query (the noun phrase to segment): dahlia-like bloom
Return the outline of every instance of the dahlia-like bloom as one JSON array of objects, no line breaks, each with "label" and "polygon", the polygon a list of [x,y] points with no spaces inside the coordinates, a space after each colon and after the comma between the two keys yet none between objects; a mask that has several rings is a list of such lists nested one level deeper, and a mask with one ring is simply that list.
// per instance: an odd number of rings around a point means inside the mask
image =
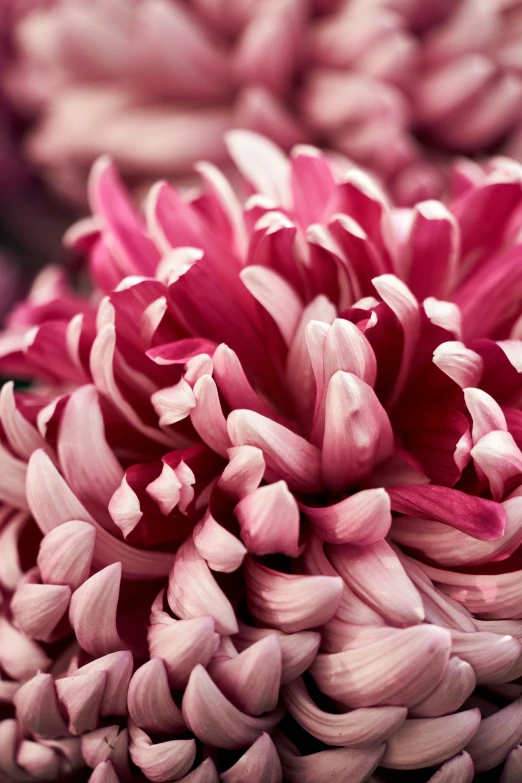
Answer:
[{"label": "dahlia-like bloom", "polygon": [[30,152],[60,190],[82,197],[89,167],[98,154],[109,152],[130,180],[184,175],[200,157],[218,162],[226,159],[222,133],[232,127],[254,128],[286,148],[298,142],[321,143],[376,171],[403,204],[439,195],[444,186],[447,153],[481,155],[502,149],[522,159],[522,5],[519,0],[243,0],[38,0],[29,4],[14,32],[18,50],[5,80],[13,100],[38,119],[29,143]]},{"label": "dahlia-like bloom", "polygon": [[186,783],[350,783],[411,779],[444,783],[468,783],[490,769],[504,783],[520,782],[522,771],[522,380],[521,168],[508,160],[493,161],[486,170],[462,166],[454,175],[456,197],[447,205],[429,200],[410,210],[393,208],[360,171],[338,174],[313,147],[299,147],[289,160],[265,139],[241,130],[228,136],[231,153],[252,194],[241,206],[221,173],[208,163],[199,165],[207,189],[189,201],[164,182],[153,187],[141,213],[136,212],[109,159],[99,160],[88,184],[93,216],[70,230],[67,240],[88,255],[94,291],[87,299],[69,290],[61,274],[51,269],[42,274],[0,338],[0,371],[33,380],[32,388],[17,393],[10,382],[0,392],[0,582],[3,599],[0,621],[0,694],[6,718],[0,724],[0,779],[24,781],[75,779],[82,767],[92,768],[91,783],[182,780]]}]

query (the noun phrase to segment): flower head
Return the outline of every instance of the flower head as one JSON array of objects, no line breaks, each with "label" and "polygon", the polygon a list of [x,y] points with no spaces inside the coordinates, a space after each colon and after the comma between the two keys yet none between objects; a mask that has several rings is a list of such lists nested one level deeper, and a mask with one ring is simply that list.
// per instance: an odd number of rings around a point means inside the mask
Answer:
[{"label": "flower head", "polygon": [[88,168],[97,155],[108,151],[131,180],[186,175],[200,157],[222,163],[227,156],[221,135],[231,127],[245,127],[264,133],[287,149],[297,142],[320,143],[374,170],[402,203],[413,204],[419,199],[438,196],[444,185],[444,162],[449,154],[483,154],[501,150],[521,157],[521,67],[519,55],[521,10],[519,2],[468,0],[331,0],[132,0],[104,0],[94,3],[89,0],[41,1],[21,6],[21,17],[14,28],[15,54],[4,79],[15,104],[38,117],[30,143],[31,154],[61,190],[81,197]]},{"label": "flower head", "polygon": [[70,230],[67,240],[88,255],[94,291],[86,298],[69,291],[61,275],[50,269],[38,279],[29,298],[14,312],[0,342],[0,369],[33,380],[32,390],[16,393],[8,383],[0,391],[1,463],[0,583],[4,600],[0,622],[0,697],[13,711],[0,725],[0,772],[15,779],[57,779],[87,765],[95,783],[128,780],[138,769],[147,780],[282,782],[364,781],[389,770],[426,770],[426,779],[469,781],[477,774],[504,765],[504,780],[516,779],[521,750],[522,583],[520,577],[522,451],[520,306],[522,290],[522,248],[519,237],[522,180],[518,165],[506,160],[455,171],[455,199],[398,210],[360,173],[339,174],[314,148],[298,147],[289,160],[267,140],[246,131],[229,136],[231,152],[252,193],[242,206],[219,170],[201,163],[206,189],[189,201],[164,182],[154,187],[138,213],[106,158],[95,164],[88,187],[94,216]]}]

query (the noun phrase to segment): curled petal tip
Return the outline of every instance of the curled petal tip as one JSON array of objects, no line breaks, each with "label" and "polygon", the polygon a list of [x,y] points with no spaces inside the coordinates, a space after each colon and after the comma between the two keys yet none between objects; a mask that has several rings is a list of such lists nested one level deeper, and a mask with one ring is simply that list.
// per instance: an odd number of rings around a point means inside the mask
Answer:
[{"label": "curled petal tip", "polygon": [[83,521],[67,521],[52,530],[44,537],[41,543],[37,561],[41,576],[43,582],[50,584],[67,585],[73,590],[79,587],[89,576],[94,550],[96,532],[93,525]]}]

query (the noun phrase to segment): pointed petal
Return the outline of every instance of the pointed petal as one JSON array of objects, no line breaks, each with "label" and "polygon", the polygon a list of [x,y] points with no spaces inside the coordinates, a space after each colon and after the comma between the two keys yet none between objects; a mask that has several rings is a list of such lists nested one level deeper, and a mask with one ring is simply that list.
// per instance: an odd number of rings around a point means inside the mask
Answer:
[{"label": "pointed petal", "polygon": [[183,699],[182,710],[186,724],[197,737],[204,743],[215,747],[229,749],[238,749],[252,744],[263,732],[272,730],[280,719],[282,715],[277,711],[263,717],[252,717],[240,711],[224,696],[203,667],[199,665],[192,671]]},{"label": "pointed petal", "polygon": [[411,710],[411,715],[421,718],[432,718],[457,712],[474,690],[477,680],[472,666],[467,662],[456,657],[452,657],[448,662],[443,678],[437,687],[428,698]]},{"label": "pointed petal", "polygon": [[303,304],[294,289],[288,284],[284,278],[268,267],[251,265],[244,268],[240,273],[240,277],[243,283],[253,296],[274,320],[287,346],[291,344],[303,311]]},{"label": "pointed petal", "polygon": [[382,744],[363,749],[347,748],[321,751],[305,756],[301,756],[291,742],[282,735],[277,735],[276,744],[282,766],[284,779],[291,783],[328,783],[332,781],[339,783],[362,783],[367,780],[379,763],[386,745]]},{"label": "pointed petal", "polygon": [[480,773],[494,768],[504,760],[512,748],[520,743],[522,739],[521,723],[522,707],[522,699],[518,699],[489,717],[483,719],[477,732],[466,748],[473,761],[476,772]]},{"label": "pointed petal", "polygon": [[244,371],[237,354],[224,344],[220,344],[213,357],[214,377],[218,387],[231,409],[247,409],[255,411],[270,418],[278,419],[278,414],[262,399],[252,387]]},{"label": "pointed petal", "polygon": [[403,707],[384,707],[362,708],[345,713],[329,713],[322,710],[316,705],[308,693],[302,678],[298,678],[283,688],[283,696],[286,707],[295,720],[310,734],[327,745],[357,747],[367,747],[386,740],[405,720],[408,710]]},{"label": "pointed petal", "polygon": [[474,768],[472,760],[468,753],[464,751],[445,762],[436,774],[431,777],[428,783],[472,783],[474,779]]},{"label": "pointed petal", "polygon": [[27,583],[19,586],[11,601],[11,609],[18,626],[27,636],[49,642],[56,626],[66,612],[72,592],[68,586],[32,584]]},{"label": "pointed petal", "polygon": [[481,356],[467,347],[463,343],[456,341],[448,341],[437,346],[433,353],[433,363],[443,372],[463,389],[475,386],[479,383],[483,370],[483,360]]},{"label": "pointed petal", "polygon": [[276,204],[290,207],[292,203],[290,180],[291,169],[289,160],[275,144],[263,136],[248,130],[233,130],[226,133],[226,140],[227,148],[234,162],[247,181],[254,185],[256,191],[273,199]]},{"label": "pointed petal", "polygon": [[198,663],[206,667],[209,663],[217,646],[219,638],[215,631],[215,622],[213,617],[204,616],[189,620],[171,621],[168,625],[161,623],[150,627],[148,633],[149,648],[151,657],[158,657],[162,659],[166,668],[170,687],[175,690],[180,690],[185,687],[192,670]]},{"label": "pointed petal", "polygon": [[53,749],[47,747],[40,743],[24,740],[20,744],[16,758],[17,764],[32,777],[30,779],[43,780],[52,780],[57,778],[60,774],[60,759]]},{"label": "pointed petal", "polygon": [[266,467],[261,449],[246,445],[229,448],[228,453],[229,461],[218,481],[217,488],[223,491],[233,501],[237,501],[256,490],[262,480]]},{"label": "pointed petal", "polygon": [[25,461],[18,460],[10,454],[4,446],[0,445],[0,500],[16,508],[20,509],[27,510],[28,506],[28,499],[25,492],[27,468]]},{"label": "pointed petal", "polygon": [[55,585],[67,585],[73,590],[77,589],[89,576],[95,543],[95,529],[90,523],[79,521],[72,521],[64,523],[48,533],[41,542],[37,562],[43,582]]},{"label": "pointed petal", "polygon": [[257,717],[276,708],[278,701],[281,681],[282,661],[281,649],[276,634],[261,639],[233,658],[215,657],[208,669],[212,678],[222,693],[234,703],[241,710]]},{"label": "pointed petal", "polygon": [[210,375],[204,375],[195,383],[193,391],[196,401],[196,407],[191,410],[191,420],[194,427],[204,442],[214,451],[222,456],[226,457],[228,448],[232,445],[227,428],[227,424],[223,414],[215,381]]},{"label": "pointed petal", "polygon": [[178,780],[190,770],[196,756],[196,744],[193,739],[185,740],[174,740],[153,744],[147,734],[131,723],[130,728],[131,741],[129,750],[132,760],[142,771],[148,780],[158,783],[165,781]]},{"label": "pointed petal", "polygon": [[110,761],[105,761],[97,765],[87,783],[120,783],[113,766]]},{"label": "pointed petal", "polygon": [[37,737],[49,738],[51,739],[67,735],[67,727],[60,714],[56,695],[55,686],[52,675],[39,673],[23,685],[14,696],[13,702],[16,708],[17,718],[25,731]]},{"label": "pointed petal", "polygon": [[353,374],[373,388],[377,374],[377,362],[373,349],[365,336],[357,326],[349,321],[339,318],[333,322],[326,335],[324,350],[324,373],[326,386],[336,372],[340,370]]},{"label": "pointed petal", "polygon": [[510,636],[485,632],[465,633],[458,631],[452,631],[452,653],[469,663],[473,667],[478,684],[486,683],[491,684],[498,682],[504,682],[506,676],[522,654],[522,648],[518,640]]},{"label": "pointed petal", "polygon": [[181,619],[191,619],[204,616],[214,617],[216,624],[216,631],[223,635],[237,634],[237,621],[232,606],[212,575],[205,561],[197,551],[192,540],[187,539],[177,551],[174,563],[169,576],[168,597],[168,603],[175,614]]},{"label": "pointed petal", "polygon": [[69,618],[74,629],[78,641],[85,651],[96,657],[124,649],[125,645],[120,638],[116,626],[116,618],[121,576],[121,563],[114,563],[91,577],[79,587],[73,595],[71,600]]},{"label": "pointed petal", "polygon": [[17,408],[14,393],[14,383],[11,381],[4,383],[0,391],[0,419],[5,434],[12,448],[17,455],[24,460],[28,460],[34,450],[41,448],[50,449],[38,431],[22,414]]},{"label": "pointed petal", "polygon": [[128,650],[111,653],[85,665],[76,671],[74,675],[86,675],[95,672],[104,672],[106,676],[106,682],[101,703],[99,709],[99,713],[101,717],[123,715],[127,715],[127,693],[133,669],[133,660],[132,655]]},{"label": "pointed petal", "polygon": [[229,416],[227,422],[229,434],[234,446],[248,445],[257,447],[263,451],[266,464],[277,476],[285,480],[290,488],[310,492],[317,491],[321,488],[320,465],[320,452],[316,447],[281,425],[252,411],[244,410],[235,410]]},{"label": "pointed petal", "polygon": [[[281,650],[282,660],[281,683],[285,684],[306,671],[317,653],[320,643],[320,634],[312,631],[305,631],[292,634],[287,634],[277,631],[276,633]],[[239,634],[234,637],[234,645],[241,652],[262,639],[274,634],[274,630],[267,628],[255,628],[251,627],[239,622]]]},{"label": "pointed petal", "polygon": [[268,734],[263,733],[232,767],[220,774],[221,783],[242,783],[246,781],[253,783],[282,783],[282,772],[280,760],[275,747]]},{"label": "pointed petal", "polygon": [[413,706],[425,700],[440,682],[443,676],[449,656],[451,641],[450,633],[445,629],[429,625],[421,625],[394,632],[386,638],[360,648],[329,655],[319,654],[310,668],[311,673],[321,691],[348,706],[359,707],[382,705]]},{"label": "pointed petal", "polygon": [[522,453],[509,432],[499,431],[492,431],[481,437],[471,451],[471,455],[474,461],[486,477],[489,483],[493,499],[499,501],[505,496],[507,488],[512,481],[518,480],[522,472]]},{"label": "pointed petal", "polygon": [[300,503],[300,508],[312,523],[316,534],[320,538],[330,543],[339,544],[347,543],[361,545],[368,545],[380,540],[386,536],[391,524],[390,500],[387,493],[383,488],[365,490],[356,493],[331,506],[313,508]]},{"label": "pointed petal", "polygon": [[157,479],[147,485],[146,490],[147,494],[157,503],[162,513],[166,516],[177,506],[180,500],[181,496],[182,483],[173,468],[163,459],[163,464],[161,472]]},{"label": "pointed petal", "polygon": [[133,531],[143,516],[138,496],[130,485],[125,474],[122,479],[121,483],[112,496],[108,505],[109,514],[114,522],[126,537]]},{"label": "pointed petal", "polygon": [[219,783],[219,777],[214,763],[211,758],[208,758],[200,764],[197,768],[181,779],[182,783]]},{"label": "pointed petal", "polygon": [[153,733],[170,733],[177,734],[183,732],[185,727],[181,712],[174,702],[170,693],[165,665],[160,658],[153,658],[135,672],[130,683],[128,693],[128,707],[130,716],[137,726],[145,731]]},{"label": "pointed petal", "polygon": [[25,680],[32,677],[39,671],[46,671],[52,663],[40,646],[13,627],[5,617],[0,617],[0,664],[4,672],[13,680]]},{"label": "pointed petal", "polygon": [[280,481],[259,488],[242,499],[235,508],[234,512],[241,528],[241,537],[245,544],[248,551],[259,556],[278,553],[293,557],[297,557],[299,553],[299,536],[300,522],[298,505],[293,495],[289,492],[286,482]]},{"label": "pointed petal", "polygon": [[474,709],[447,716],[429,719],[407,719],[393,736],[388,739],[385,753],[381,761],[382,767],[394,769],[421,769],[439,764],[464,749],[477,733],[481,720],[479,709]]},{"label": "pointed petal", "polygon": [[518,745],[508,754],[500,779],[500,783],[517,783],[517,781],[521,779],[522,773],[522,745]]},{"label": "pointed petal", "polygon": [[59,701],[63,706],[69,718],[69,731],[74,735],[79,735],[96,727],[98,723],[98,714],[106,683],[106,674],[102,671],[94,671],[88,674],[80,675],[75,674],[69,677],[57,679],[55,684]]},{"label": "pointed petal", "polygon": [[348,544],[337,546],[328,545],[326,549],[332,564],[347,586],[351,589],[366,603],[387,620],[392,625],[402,627],[424,621],[424,611],[421,597],[406,573],[397,556],[391,547],[384,539],[368,546],[355,546]]},{"label": "pointed petal", "polygon": [[318,627],[333,617],[337,609],[343,585],[340,577],[291,575],[275,571],[248,558],[246,562],[245,573],[248,607],[259,622],[290,633]]},{"label": "pointed petal", "polygon": [[92,768],[104,761],[110,760],[119,778],[127,781],[131,775],[128,761],[129,747],[128,729],[122,729],[117,725],[105,726],[83,735],[81,739],[81,751],[86,764]]},{"label": "pointed petal", "polygon": [[241,565],[246,554],[247,550],[236,537],[217,522],[207,509],[204,519],[194,527],[193,537],[195,546],[199,554],[205,559],[212,570],[221,572],[230,573],[237,570]]},{"label": "pointed petal", "polygon": [[159,417],[159,425],[165,427],[179,422],[188,417],[196,405],[196,399],[191,387],[183,377],[178,383],[171,387],[164,388],[154,393],[151,397],[151,402],[155,410]]},{"label": "pointed petal", "polygon": [[340,491],[357,482],[371,472],[376,465],[390,455],[393,449],[393,432],[387,415],[371,387],[352,374],[339,371],[332,376],[327,388],[325,408],[325,427],[322,451],[322,467],[324,479],[329,488]]}]

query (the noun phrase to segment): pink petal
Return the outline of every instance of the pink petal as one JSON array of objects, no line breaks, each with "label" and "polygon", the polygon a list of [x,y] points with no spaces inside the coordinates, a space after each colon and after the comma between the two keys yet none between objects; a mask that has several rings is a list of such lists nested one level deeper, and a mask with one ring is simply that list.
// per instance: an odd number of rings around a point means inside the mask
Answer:
[{"label": "pink petal", "polygon": [[81,739],[81,751],[86,764],[92,768],[105,761],[110,760],[119,778],[127,781],[130,776],[130,772],[128,760],[129,746],[128,730],[115,725],[105,726],[83,735]]},{"label": "pink petal", "polygon": [[482,437],[471,450],[471,455],[475,463],[485,475],[488,480],[493,498],[498,501],[504,497],[507,485],[518,478],[522,472],[522,453],[516,444],[511,433],[496,430],[488,433]]},{"label": "pink petal", "polygon": [[426,201],[416,205],[414,212],[413,222],[406,250],[408,255],[409,267],[407,278],[409,286],[417,298],[421,300],[428,295],[439,297],[447,296],[453,289],[460,246],[460,237],[457,223],[451,212],[442,204],[436,201]]},{"label": "pink petal", "polygon": [[252,411],[244,410],[235,410],[229,416],[227,422],[229,434],[234,446],[250,445],[260,448],[263,452],[267,467],[280,477],[285,480],[290,488],[311,492],[319,490],[321,486],[320,469],[320,453],[318,449],[299,436],[279,424]]},{"label": "pink petal", "polygon": [[99,657],[109,653],[125,649],[125,645],[120,638],[116,626],[117,605],[119,596],[121,576],[121,563],[114,563],[95,574],[80,586],[72,596],[69,615],[70,622],[74,629],[78,641],[82,647],[94,657]]},{"label": "pink petal", "polygon": [[357,747],[367,747],[385,741],[405,720],[407,713],[406,707],[384,707],[362,708],[341,714],[325,712],[316,705],[308,693],[303,678],[298,678],[283,688],[283,696],[286,708],[298,723],[310,734],[327,745]]},{"label": "pink petal", "polygon": [[213,577],[205,561],[197,551],[192,540],[188,538],[178,550],[169,577],[168,602],[174,613],[181,619],[190,619],[206,616],[214,617],[216,624],[216,631],[223,635],[237,634],[237,623],[234,611],[229,601]]},{"label": "pink petal", "polygon": [[286,345],[290,347],[303,311],[303,304],[296,292],[282,277],[272,270],[266,267],[250,265],[244,268],[240,273],[240,277],[245,286],[264,309],[274,320],[281,334]]},{"label": "pink petal", "polygon": [[199,665],[193,669],[183,697],[182,711],[186,723],[194,734],[204,743],[218,748],[237,749],[250,745],[265,731],[271,731],[281,718],[280,712],[274,712],[264,717],[252,717],[240,711],[224,696],[203,667]]},{"label": "pink petal", "polygon": [[205,760],[198,767],[180,780],[184,783],[219,783],[219,777],[214,763],[210,757]]},{"label": "pink petal", "polygon": [[474,769],[472,760],[468,753],[463,751],[444,763],[437,773],[430,778],[428,783],[472,783],[474,779]]},{"label": "pink petal", "polygon": [[[162,513],[166,516],[177,506],[180,500],[181,496],[182,483],[178,477],[175,469],[173,469],[163,457],[163,464],[161,472],[157,479],[148,484],[146,488],[147,493],[158,505]],[[192,473],[192,483],[195,483],[195,478]],[[192,472],[188,466],[187,471]]]},{"label": "pink petal", "polygon": [[256,490],[262,480],[266,467],[262,451],[254,446],[237,446],[228,450],[229,461],[218,481],[217,488],[223,491],[233,501],[237,501]]},{"label": "pink petal", "polygon": [[25,731],[29,732],[38,737],[42,737],[51,739],[67,735],[67,727],[60,714],[52,675],[39,673],[23,685],[16,693],[13,700],[17,713],[17,718]]},{"label": "pink petal", "polygon": [[332,618],[337,609],[343,584],[339,577],[321,576],[305,576],[280,573],[258,563],[249,557],[245,566],[245,576],[247,588],[247,598],[249,609],[259,622],[292,633],[318,627]]},{"label": "pink petal", "polygon": [[235,352],[226,345],[221,343],[217,348],[213,358],[213,374],[220,391],[225,398],[231,409],[247,409],[255,411],[270,418],[278,418],[278,414],[258,395],[251,385]]},{"label": "pink petal", "polygon": [[360,648],[329,655],[318,655],[311,667],[310,671],[320,690],[346,705],[353,707],[361,707],[381,705],[413,706],[425,700],[442,679],[449,656],[451,639],[447,629],[429,625],[420,625],[396,632],[386,638]]},{"label": "pink petal", "polygon": [[297,557],[299,553],[299,532],[300,524],[299,509],[296,501],[283,480],[275,483],[260,487],[250,494],[244,497],[235,508],[234,512],[241,528],[241,537],[245,544],[248,551],[259,556],[268,554],[279,553],[292,557]]},{"label": "pink petal", "polygon": [[25,680],[31,678],[39,671],[46,671],[52,663],[41,647],[13,627],[5,617],[0,617],[0,664],[4,672],[13,680]]},{"label": "pink petal", "polygon": [[335,319],[327,333],[324,350],[324,363],[325,383],[327,384],[332,376],[339,370],[345,371],[355,375],[370,386],[374,387],[377,374],[377,364],[375,354],[368,340],[356,325],[344,319]]},{"label": "pink petal", "polygon": [[86,664],[74,672],[75,675],[86,675],[96,672],[104,672],[106,676],[106,682],[98,714],[103,717],[127,714],[127,692],[132,674],[133,666],[132,654],[128,651],[118,651],[96,659]]},{"label": "pink petal", "polygon": [[74,590],[80,586],[89,576],[94,549],[96,533],[94,527],[87,522],[77,521],[70,521],[62,524],[45,535],[41,543],[37,561],[41,576],[43,582],[55,585],[67,585]]},{"label": "pink petal", "polygon": [[500,779],[500,783],[517,783],[522,773],[522,746],[518,745],[508,754]]},{"label": "pink petal", "polygon": [[129,750],[132,760],[143,772],[148,780],[158,783],[165,781],[178,780],[189,771],[196,757],[196,744],[194,739],[186,740],[171,740],[154,745],[147,734],[131,723],[130,728],[131,741]]},{"label": "pink petal", "polygon": [[20,561],[19,539],[29,519],[27,512],[23,511],[11,515],[12,511],[9,506],[4,506],[0,516],[0,583],[7,591],[14,591],[23,574]]},{"label": "pink petal", "polygon": [[348,587],[354,591],[361,599],[387,620],[390,624],[400,627],[424,621],[424,612],[421,596],[405,572],[396,554],[384,539],[373,544],[365,546],[355,546],[348,544],[327,547],[327,553],[334,567]]},{"label": "pink petal", "polygon": [[[276,633],[281,650],[282,660],[281,683],[285,684],[306,671],[314,659],[320,644],[320,633],[309,631],[305,631],[287,635],[278,631]],[[272,629],[252,628],[243,623],[239,623],[239,634],[234,637],[234,644],[240,652],[260,640],[275,633]]]},{"label": "pink petal", "polygon": [[385,753],[381,761],[382,766],[393,769],[419,769],[437,765],[464,749],[476,734],[481,722],[479,709],[474,709],[443,717],[428,719],[410,719],[404,722],[394,735],[388,739]]},{"label": "pink petal", "polygon": [[136,493],[129,483],[125,474],[120,485],[114,492],[108,504],[108,510],[111,517],[114,522],[126,538],[133,531],[143,516],[139,499]]},{"label": "pink petal", "polygon": [[321,751],[304,756],[300,756],[294,745],[282,735],[277,735],[276,744],[282,766],[284,779],[291,783],[328,783],[332,781],[339,783],[364,783],[379,764],[385,748],[384,744],[376,745],[364,749],[346,748]]},{"label": "pink petal", "polygon": [[179,690],[185,687],[192,670],[197,664],[208,665],[220,640],[214,630],[215,622],[213,617],[204,616],[189,620],[171,620],[169,624],[159,623],[150,627],[148,633],[149,648],[151,657],[158,657],[162,659],[166,668],[170,687],[175,690]]},{"label": "pink petal", "polygon": [[246,179],[255,186],[256,191],[272,198],[277,205],[286,206],[291,206],[292,200],[290,185],[290,164],[287,158],[278,147],[264,137],[250,131],[242,130],[235,130],[227,133],[226,140],[228,150],[234,162]]},{"label": "pink petal", "polygon": [[17,455],[24,460],[28,460],[33,451],[39,448],[50,449],[38,431],[22,414],[17,408],[13,381],[5,382],[0,391],[0,418],[4,432],[12,448]]},{"label": "pink petal", "polygon": [[469,495],[454,489],[434,485],[418,486],[400,485],[386,489],[391,499],[392,511],[440,522],[454,527],[480,540],[495,540],[503,535],[505,523],[505,512],[501,505],[488,500]]},{"label": "pink petal", "polygon": [[80,675],[76,673],[69,677],[57,679],[55,685],[59,701],[65,710],[69,718],[69,731],[74,735],[79,735],[96,727],[98,723],[98,714],[106,683],[106,674],[102,671],[94,671],[87,674]]},{"label": "pink petal", "polygon": [[191,420],[194,427],[204,442],[213,450],[226,458],[227,450],[232,444],[227,429],[227,423],[223,414],[215,381],[208,375],[203,375],[196,383],[193,390],[196,401],[196,406],[191,412]]},{"label": "pink petal", "polygon": [[196,337],[191,338],[181,339],[174,342],[162,345],[152,348],[147,351],[147,356],[160,365],[185,364],[192,358],[202,354],[207,354],[212,357],[217,345],[214,341]]},{"label": "pink petal", "polygon": [[60,760],[58,755],[50,748],[46,747],[40,743],[23,740],[19,747],[16,759],[18,765],[24,770],[34,779],[50,780],[55,779],[60,775]]},{"label": "pink petal", "polygon": [[151,402],[155,410],[159,417],[159,426],[165,427],[179,422],[187,418],[196,406],[196,399],[191,387],[183,377],[176,385],[162,389],[154,393],[151,397]]},{"label": "pink petal", "polygon": [[220,774],[221,783],[242,783],[247,780],[251,783],[282,783],[282,772],[280,760],[275,747],[268,734],[263,733],[232,767]]},{"label": "pink petal", "polygon": [[473,667],[478,684],[487,683],[504,682],[513,665],[518,661],[522,653],[522,649],[518,640],[510,636],[484,632],[479,632],[470,634],[452,629],[452,653],[469,663]]},{"label": "pink petal", "polygon": [[485,435],[493,431],[497,430],[507,431],[507,426],[505,417],[498,403],[488,394],[480,389],[474,388],[466,388],[464,391],[465,402],[473,421],[472,437],[474,445]]},{"label": "pink petal", "polygon": [[19,586],[13,597],[11,604],[11,610],[18,626],[24,633],[33,638],[47,641],[51,639],[55,628],[66,612],[72,592],[68,586],[31,584],[24,584]]},{"label": "pink petal", "polygon": [[393,449],[393,432],[387,415],[371,387],[352,374],[339,371],[330,380],[326,394],[325,415],[325,428],[322,452],[322,466],[325,483],[333,490],[339,491],[357,482],[369,473],[380,462],[390,455]]},{"label": "pink petal", "polygon": [[58,442],[58,454],[65,478],[74,493],[82,503],[105,511],[112,494],[119,485],[123,477],[123,470],[105,439],[105,431],[102,414],[96,391],[93,386],[83,386],[73,392],[66,404],[61,421]]},{"label": "pink petal", "polygon": [[348,543],[362,545],[374,543],[385,537],[391,525],[390,500],[388,495],[384,489],[370,489],[359,492],[344,499],[332,506],[318,507],[311,507],[300,503],[300,508],[312,523],[317,536],[325,541],[336,544]]},{"label": "pink petal", "polygon": [[506,707],[483,719],[478,730],[466,749],[473,761],[476,773],[484,772],[495,767],[503,761],[513,747],[519,744],[522,738],[520,719],[522,712],[522,699],[518,699]]},{"label": "pink petal", "polygon": [[135,672],[130,683],[128,693],[128,707],[130,716],[136,725],[145,731],[153,733],[178,734],[184,731],[185,725],[180,711],[171,697],[166,668],[161,658],[152,658]]},{"label": "pink petal", "polygon": [[97,765],[87,783],[120,783],[118,778],[110,761],[105,761]]},{"label": "pink petal", "polygon": [[9,453],[5,447],[0,444],[0,500],[16,508],[27,510],[28,506],[25,490],[27,466],[25,462],[15,458]]},{"label": "pink petal", "polygon": [[215,520],[207,509],[204,519],[195,526],[193,534],[194,543],[199,555],[205,559],[212,570],[221,572],[230,573],[237,570],[241,565],[246,554],[247,550],[238,539]]},{"label": "pink petal", "polygon": [[463,343],[456,341],[448,341],[437,346],[433,353],[433,363],[443,372],[454,381],[463,389],[476,386],[479,382],[483,371],[483,361],[479,354],[466,347]]},{"label": "pink petal", "polygon": [[473,692],[477,681],[474,670],[469,663],[456,657],[452,657],[448,662],[443,678],[435,690],[421,703],[411,710],[411,716],[422,718],[431,718],[453,713],[458,711]]},{"label": "pink petal", "polygon": [[215,683],[224,695],[228,698],[241,710],[255,716],[259,716],[276,708],[278,701],[281,681],[282,661],[281,649],[276,634],[263,638],[232,658],[219,657],[219,652],[210,665],[208,670]]}]

